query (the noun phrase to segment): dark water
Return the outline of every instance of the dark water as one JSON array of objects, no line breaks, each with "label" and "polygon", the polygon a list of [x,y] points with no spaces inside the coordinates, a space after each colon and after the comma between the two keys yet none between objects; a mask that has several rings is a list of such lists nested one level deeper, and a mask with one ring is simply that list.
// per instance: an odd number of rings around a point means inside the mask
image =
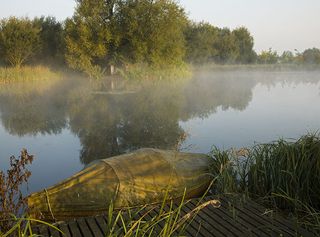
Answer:
[{"label": "dark water", "polygon": [[93,160],[104,158],[134,150],[143,147],[152,147],[171,150],[177,146],[177,141],[187,133],[188,137],[184,141],[181,146],[186,151],[208,153],[213,145],[223,148],[251,146],[256,142],[267,142],[280,138],[296,138],[310,131],[317,131],[320,127],[320,71],[314,71],[280,71],[276,72],[264,71],[224,71],[197,72],[192,80],[176,83],[162,83],[144,85],[127,91],[136,93],[103,94],[94,92],[101,90],[102,85],[94,85],[78,80],[71,79],[48,83],[40,82],[2,86],[0,90],[0,169],[5,170],[8,166],[10,156],[19,154],[20,148],[27,148],[30,153],[35,155],[36,159],[31,167],[32,175],[29,185],[31,191],[35,191],[56,183],[78,171]]}]

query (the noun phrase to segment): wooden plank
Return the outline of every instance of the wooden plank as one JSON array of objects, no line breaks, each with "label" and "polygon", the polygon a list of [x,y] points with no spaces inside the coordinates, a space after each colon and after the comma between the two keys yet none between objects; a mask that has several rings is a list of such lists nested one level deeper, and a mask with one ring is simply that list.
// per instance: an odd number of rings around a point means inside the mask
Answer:
[{"label": "wooden plank", "polygon": [[[188,236],[201,236],[206,237],[212,236],[223,237],[228,236],[232,237],[241,236],[260,236],[264,237],[271,236],[279,236],[281,234],[286,237],[298,236],[302,235],[308,237],[313,235],[309,232],[301,228],[296,228],[293,223],[286,220],[278,216],[271,217],[267,215],[264,215],[265,209],[261,206],[250,200],[244,200],[235,198],[221,197],[221,208],[215,208],[211,204],[202,209],[187,226],[184,234]],[[66,237],[104,237],[107,231],[107,216],[101,216],[80,218],[76,220],[58,224],[58,227],[64,232]],[[160,210],[160,206],[156,207],[148,207],[142,210],[137,214],[132,209],[132,217],[136,219],[143,218],[144,221],[151,221],[155,216],[159,215]],[[43,236],[62,237],[57,230],[50,229],[46,226],[41,226],[40,228],[36,227],[34,232]],[[189,201],[181,210],[180,218],[194,210],[197,206],[199,199]],[[160,233],[165,225],[165,220],[154,226],[153,236]],[[179,203],[166,204],[163,211],[167,212],[177,210]],[[217,198],[212,196],[203,198],[202,203]],[[129,212],[123,212],[123,218],[129,221]],[[116,226],[116,231],[122,229],[122,224],[120,220]],[[115,216],[118,214],[115,211]]]},{"label": "wooden plank", "polygon": [[64,234],[59,236],[63,237],[61,236],[66,237],[71,237],[71,233],[69,231],[68,225],[66,224],[61,224],[60,223],[59,228],[63,233]]},{"label": "wooden plank", "polygon": [[[208,216],[212,216],[212,218],[217,218],[221,220],[224,226],[225,226],[229,229],[235,233],[244,234],[246,235],[251,234],[249,233],[247,228],[241,225],[234,219],[228,214],[227,214],[221,210],[224,209],[221,207],[217,208],[211,205],[210,205],[203,209],[203,213]],[[208,200],[204,200],[204,201],[208,201],[212,199],[206,199]],[[198,203],[192,203],[195,205]]]},{"label": "wooden plank", "polygon": [[229,212],[228,212],[222,208],[218,208],[218,209],[211,206],[210,206],[206,208],[206,211],[209,213],[215,213],[215,216],[216,214],[218,219],[219,217],[235,229],[236,229],[240,236],[240,233],[244,235],[245,236],[258,236],[252,232],[247,226],[242,223],[244,222],[240,222],[232,217]]},{"label": "wooden plank", "polygon": [[278,235],[289,236],[296,236],[296,233],[288,228],[287,226],[281,224],[276,221],[275,222],[275,218],[272,218],[265,215],[262,214],[264,213],[259,212],[256,210],[250,208],[246,203],[245,207],[245,211],[249,214],[248,215],[252,216],[252,218],[256,218],[261,222],[265,223],[265,225],[269,225]]},{"label": "wooden plank", "polygon": [[[55,237],[60,237],[60,232],[55,229],[51,227],[47,228],[49,229],[50,235],[48,236]],[[57,225],[56,227],[58,228]]]},{"label": "wooden plank", "polygon": [[[291,231],[292,235],[295,236],[299,235],[306,236],[314,236],[314,235],[305,229],[295,225],[294,223],[289,221],[282,217],[276,214],[274,217],[269,217],[271,216],[265,215],[269,218],[266,219],[272,220],[278,224],[276,225],[279,225],[283,227],[283,229]],[[254,209],[258,212],[261,213],[265,213],[265,208],[257,203],[252,201],[253,200],[248,200],[247,206],[252,209]]]},{"label": "wooden plank", "polygon": [[39,227],[39,234],[43,236],[50,236],[49,229],[48,231],[48,226],[44,225],[40,226]]},{"label": "wooden plank", "polygon": [[32,233],[36,235],[39,235],[40,234],[39,225],[35,226],[33,224],[32,229]]},{"label": "wooden plank", "polygon": [[[194,226],[188,225],[187,225],[185,229],[185,232],[190,236],[203,236],[201,235],[200,235],[198,229],[194,228]],[[163,210],[164,212],[168,212],[170,208],[169,204],[170,205],[169,203],[168,205],[164,206]],[[183,210],[181,210],[181,216],[185,215],[187,213]],[[164,222],[163,225],[165,224]],[[174,203],[173,205],[175,205]]]},{"label": "wooden plank", "polygon": [[74,237],[86,237],[82,235],[78,226],[78,225],[76,221],[71,221],[69,222],[68,223],[69,229],[71,233],[71,236]]},{"label": "wooden plank", "polygon": [[[207,222],[202,219],[197,215],[195,216],[193,216],[191,220],[187,220],[190,222],[187,225],[186,229],[189,231],[190,231],[192,227],[193,231],[192,236],[194,236],[194,234],[198,236],[210,236],[212,233],[212,229],[208,228]],[[181,212],[182,216],[188,215],[189,212],[190,214],[191,209],[187,208],[187,204],[186,203],[182,209],[181,207]],[[217,228],[214,233],[217,237],[221,236],[225,236],[222,232],[221,234]],[[175,209],[179,207],[174,205]]]},{"label": "wooden plank", "polygon": [[[244,234],[243,228],[239,227],[237,229],[236,225],[237,223],[234,221],[230,223],[230,217],[228,221],[225,220],[227,219],[226,217],[222,217],[217,210],[221,208],[215,208],[214,211],[209,212],[209,206],[208,206],[204,208],[199,212],[199,216],[205,220],[211,225],[215,226],[219,225],[225,229],[226,231],[223,233],[231,233],[227,235],[229,236],[239,236],[240,234]],[[190,208],[196,208],[197,203],[195,202],[190,202]]]},{"label": "wooden plank", "polygon": [[[266,233],[257,228],[259,225],[254,219],[253,221],[243,217],[241,214],[240,216],[238,210],[232,207],[231,208],[233,209],[229,210],[228,204],[223,201],[221,201],[221,206],[220,210],[223,211],[224,214],[228,216],[233,220],[235,221],[248,230],[249,233],[254,236],[270,236]],[[211,210],[215,208],[211,207],[209,207],[209,211],[211,208]]]},{"label": "wooden plank", "polygon": [[106,235],[107,229],[107,224],[103,217],[101,216],[97,216],[94,218],[96,222],[103,234],[104,235]]},{"label": "wooden plank", "polygon": [[[151,225],[147,233],[139,233],[141,234],[137,236],[139,236],[142,234],[149,236],[149,235],[154,236],[160,233],[162,229],[161,225],[160,223],[156,223],[156,216],[151,217],[150,213],[152,209],[147,210],[145,209],[138,213],[137,220],[141,219],[142,222],[146,221],[150,223],[147,223],[152,225],[152,228]],[[157,216],[157,212],[153,212],[156,213]]]},{"label": "wooden plank", "polygon": [[84,237],[94,237],[91,232],[91,231],[84,218],[80,218],[75,221],[78,223],[79,228],[81,232]]},{"label": "wooden plank", "polygon": [[[232,202],[231,204],[231,209],[236,212],[236,217],[239,222],[241,222],[246,226],[252,230],[252,232],[253,232],[259,236],[280,236],[276,233],[274,232],[270,229],[267,228],[271,225],[268,225],[267,226],[262,222],[260,222],[259,219],[255,218],[254,218],[247,213],[245,212],[243,206],[242,208],[232,205]],[[229,204],[229,203],[222,201],[221,203],[223,208],[224,207],[227,211]]]},{"label": "wooden plank", "polygon": [[[280,220],[281,217],[277,215],[273,218],[269,216],[262,214],[266,211],[263,207],[256,203],[248,199],[244,204],[245,206],[245,212],[247,212],[249,216],[253,217],[251,218],[256,218],[260,221],[265,222],[265,224],[275,228],[273,230],[279,234],[277,235],[281,234],[287,236],[295,236],[299,235],[296,228],[293,227],[293,223],[288,222],[284,219]],[[302,232],[304,237],[310,235],[310,233],[305,230],[301,228],[299,228]],[[287,222],[287,224],[288,225],[283,224]],[[281,231],[281,233],[278,232]],[[222,198],[225,199],[227,198]]]},{"label": "wooden plank", "polygon": [[[123,227],[123,225],[120,219],[117,221],[117,223],[112,223],[113,226],[115,224],[115,231],[119,230],[117,229],[122,229]],[[106,223],[109,224],[108,221],[108,217],[105,215],[103,215],[103,217]],[[115,219],[118,214],[118,212],[116,212],[113,218],[113,222],[115,222]],[[124,218],[126,218],[125,216]]]},{"label": "wooden plank", "polygon": [[103,232],[100,229],[95,220],[93,217],[89,217],[85,218],[85,219],[90,229],[93,234],[94,237],[104,237],[104,236]]},{"label": "wooden plank", "polygon": [[[155,217],[159,215],[159,214],[158,210],[157,210],[153,208],[151,210],[147,210],[147,216],[146,214],[145,219],[146,221],[150,221],[152,220],[153,222],[157,221],[155,219]],[[160,222],[156,222],[158,223],[154,223],[154,224],[154,228],[153,233],[160,233],[162,231],[163,227],[163,221],[162,223]]]},{"label": "wooden plank", "polygon": [[[248,210],[247,203],[245,202],[242,207],[241,205],[239,208],[239,205],[232,204],[233,208],[237,209],[237,215],[240,217],[244,218],[248,223],[254,221],[259,224],[258,225],[259,229],[270,236],[277,236],[281,235],[288,236],[295,236],[292,232],[283,230],[282,228],[276,225],[271,220],[271,222],[267,220],[263,216],[259,215],[259,213]],[[230,202],[228,199],[224,198],[221,199],[225,202]],[[233,202],[232,200],[231,203]]]},{"label": "wooden plank", "polygon": [[[202,227],[201,232],[205,229],[207,230],[207,232],[212,234],[213,233],[219,235],[221,234],[223,236],[236,236],[236,235],[223,226],[219,219],[214,217],[212,218],[210,217],[206,218],[201,210],[196,216],[195,219],[197,219],[202,223]],[[183,207],[189,212],[190,212],[195,209],[196,205],[191,202],[189,202]]]}]

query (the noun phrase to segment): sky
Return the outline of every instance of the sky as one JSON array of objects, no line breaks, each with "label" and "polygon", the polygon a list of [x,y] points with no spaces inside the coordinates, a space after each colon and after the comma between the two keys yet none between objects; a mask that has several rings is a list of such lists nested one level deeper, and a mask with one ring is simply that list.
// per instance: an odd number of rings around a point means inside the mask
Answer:
[{"label": "sky", "polygon": [[[255,39],[255,48],[258,52],[272,48],[280,53],[285,50],[292,50],[296,49],[300,52],[307,48],[315,47],[320,48],[320,0],[180,0],[180,4],[185,7],[186,11],[191,19],[195,21],[205,21],[219,27],[228,27],[232,29],[242,26],[247,27]],[[26,16],[31,17],[45,15],[49,15],[57,17],[57,19],[62,20],[72,15],[74,10],[75,4],[75,0],[0,0],[0,18],[11,16]]]}]

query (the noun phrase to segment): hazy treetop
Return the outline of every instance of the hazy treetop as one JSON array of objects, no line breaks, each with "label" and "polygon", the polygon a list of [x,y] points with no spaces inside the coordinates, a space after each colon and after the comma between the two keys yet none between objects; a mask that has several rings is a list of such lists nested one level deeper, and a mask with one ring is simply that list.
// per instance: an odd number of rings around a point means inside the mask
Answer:
[{"label": "hazy treetop", "polygon": [[[297,49],[302,52],[305,48],[320,47],[320,26],[319,22],[320,0],[283,0],[279,1],[275,0],[262,1],[252,0],[247,0],[243,1],[237,0],[180,0],[180,2],[186,9],[191,19],[198,21],[204,20],[220,27],[228,27],[235,28],[239,26],[246,26],[255,38],[255,48],[258,52],[271,47],[276,50],[280,51]],[[74,10],[75,4],[75,0],[11,0],[11,1],[2,1],[0,11],[0,18],[7,17],[11,15],[20,16],[27,16],[31,17],[35,16],[48,15],[56,16],[60,21],[72,15]]]}]

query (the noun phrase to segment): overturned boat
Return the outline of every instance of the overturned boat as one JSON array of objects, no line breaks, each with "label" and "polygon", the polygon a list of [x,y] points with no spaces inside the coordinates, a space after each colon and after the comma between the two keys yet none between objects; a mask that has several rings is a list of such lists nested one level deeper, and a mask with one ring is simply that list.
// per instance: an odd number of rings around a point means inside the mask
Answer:
[{"label": "overturned boat", "polygon": [[140,206],[140,205],[160,203],[165,199],[178,199],[183,197],[184,195],[188,198],[200,196],[205,192],[212,179],[210,172],[210,167],[213,163],[213,159],[203,154],[182,153],[174,151],[166,151],[154,149],[141,149],[135,152],[97,161],[91,164],[80,172],[54,186],[39,192],[33,194],[28,197],[28,205],[31,215],[48,220],[63,220],[83,216],[89,216],[101,213],[107,211],[111,203],[115,209]]}]

